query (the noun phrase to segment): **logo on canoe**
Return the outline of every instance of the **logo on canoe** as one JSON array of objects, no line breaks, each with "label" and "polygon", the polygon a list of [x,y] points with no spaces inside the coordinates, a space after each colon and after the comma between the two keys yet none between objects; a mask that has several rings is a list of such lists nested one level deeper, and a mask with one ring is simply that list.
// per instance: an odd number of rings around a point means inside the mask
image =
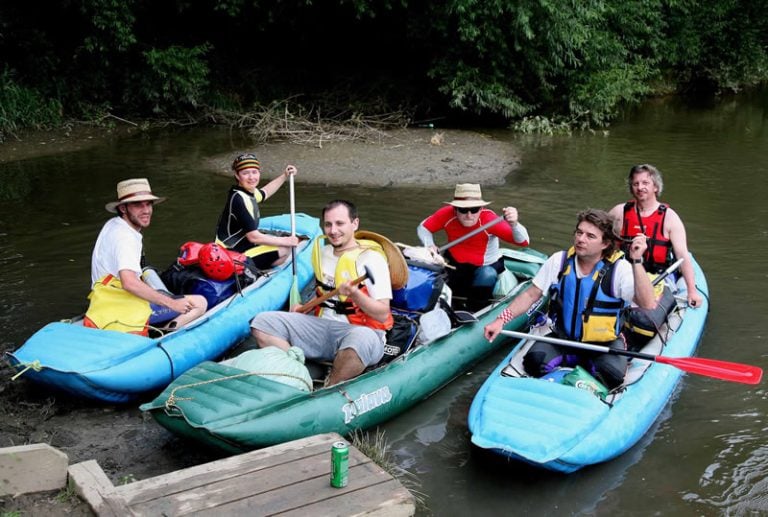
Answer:
[{"label": "logo on canoe", "polygon": [[345,424],[349,424],[353,419],[381,406],[391,401],[392,395],[388,386],[385,386],[370,393],[363,394],[352,402],[346,403],[342,408],[344,415],[344,420]]}]

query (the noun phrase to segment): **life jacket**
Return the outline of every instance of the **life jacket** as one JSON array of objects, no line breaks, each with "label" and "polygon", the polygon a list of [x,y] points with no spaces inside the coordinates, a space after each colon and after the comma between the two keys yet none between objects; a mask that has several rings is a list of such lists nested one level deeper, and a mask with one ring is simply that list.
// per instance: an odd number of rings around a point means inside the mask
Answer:
[{"label": "life jacket", "polygon": [[149,302],[125,290],[119,279],[109,274],[95,283],[89,296],[90,304],[85,316],[84,325],[88,327],[144,335],[148,335],[148,323],[152,310]]},{"label": "life jacket", "polygon": [[582,278],[577,277],[575,258],[575,251],[572,246],[565,254],[557,283],[552,286],[550,290],[552,301],[550,305],[550,314],[556,322],[557,330],[570,339],[587,342],[607,342],[615,340],[620,332],[624,310],[628,304],[623,300],[613,295],[612,282],[616,262],[625,254],[617,250],[611,257],[600,260],[595,266],[591,274]]},{"label": "life jacket", "polygon": [[[352,300],[345,296],[338,294],[338,300],[328,300],[315,308],[315,315],[320,316],[324,307],[329,307],[339,314],[345,314],[350,324],[366,326],[378,330],[389,330],[394,324],[393,315],[389,314],[385,322],[381,322],[369,316]],[[365,251],[372,250],[379,253],[386,261],[386,255],[381,245],[373,240],[357,239],[358,247],[343,253],[339,258],[334,274],[335,287],[359,277],[357,262],[360,255]],[[315,275],[317,296],[321,296],[334,288],[323,282],[322,257],[323,238],[316,240],[313,250],[312,264]],[[368,290],[364,284],[360,289],[368,296]]]},{"label": "life jacket", "polygon": [[[629,201],[624,205],[623,222],[620,236],[624,239],[630,239],[640,233],[644,233],[648,238],[648,247],[643,258],[643,263],[647,272],[660,273],[672,263],[674,259],[671,241],[663,235],[663,230],[668,204],[661,203],[656,211],[649,216],[641,218],[635,201]],[[631,243],[622,241],[622,250],[628,254]]]},{"label": "life jacket", "polygon": [[229,226],[232,215],[232,204],[234,199],[239,196],[248,215],[253,221],[253,227],[258,228],[260,217],[259,204],[266,199],[266,195],[262,190],[257,188],[253,193],[246,192],[243,188],[235,185],[229,193],[227,204],[219,219],[216,230],[215,243],[229,249],[238,250],[250,257],[254,257],[263,253],[276,250],[276,247],[265,245],[254,246],[247,240],[246,233],[241,223],[236,224],[237,229],[232,234]]}]

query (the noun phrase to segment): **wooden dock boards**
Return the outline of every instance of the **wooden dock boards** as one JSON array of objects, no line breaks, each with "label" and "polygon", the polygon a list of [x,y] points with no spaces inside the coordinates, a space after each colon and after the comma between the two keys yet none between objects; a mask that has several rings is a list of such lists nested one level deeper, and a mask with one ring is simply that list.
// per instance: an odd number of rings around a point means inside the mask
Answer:
[{"label": "wooden dock boards", "polygon": [[415,499],[399,482],[355,448],[350,445],[349,464],[349,485],[342,489],[330,487],[330,452],[332,443],[342,439],[337,433],[327,433],[239,455],[125,485],[114,487],[94,460],[74,465],[69,468],[70,482],[81,497],[87,501],[98,515],[135,515],[139,516],[178,515],[376,515],[399,516],[414,515]]}]

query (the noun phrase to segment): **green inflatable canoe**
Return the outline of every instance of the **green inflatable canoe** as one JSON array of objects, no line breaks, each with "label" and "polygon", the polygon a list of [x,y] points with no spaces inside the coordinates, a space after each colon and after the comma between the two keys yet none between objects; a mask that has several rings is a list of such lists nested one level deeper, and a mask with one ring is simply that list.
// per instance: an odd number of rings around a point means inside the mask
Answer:
[{"label": "green inflatable canoe", "polygon": [[[499,348],[506,341],[500,337],[490,344],[483,336],[483,327],[495,319],[511,300],[526,288],[546,257],[533,249],[515,250],[503,249],[505,266],[516,278],[510,283],[513,287],[490,305],[475,313],[476,319],[456,325],[447,334],[433,340],[420,343],[390,362],[340,384],[307,392],[250,372],[208,361],[190,369],[171,384],[154,400],[141,406],[141,410],[149,412],[156,421],[174,433],[232,453],[264,447],[320,433],[335,432],[346,435],[355,430],[368,428],[388,420],[406,410],[446,385],[488,354]],[[528,318],[524,315],[506,325],[508,331],[528,327]]]}]

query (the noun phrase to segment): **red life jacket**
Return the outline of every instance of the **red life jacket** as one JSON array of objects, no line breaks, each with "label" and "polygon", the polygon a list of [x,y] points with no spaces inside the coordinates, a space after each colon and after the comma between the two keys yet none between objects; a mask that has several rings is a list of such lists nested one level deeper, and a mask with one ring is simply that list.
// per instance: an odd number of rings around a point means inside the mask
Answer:
[{"label": "red life jacket", "polygon": [[[660,203],[659,207],[649,216],[641,218],[635,201],[629,201],[624,205],[623,224],[620,236],[624,239],[630,239],[641,233],[645,234],[648,238],[648,247],[643,258],[643,263],[647,272],[660,273],[674,260],[671,241],[663,235],[663,230],[668,204]],[[630,243],[623,241],[622,248],[628,257]]]}]

